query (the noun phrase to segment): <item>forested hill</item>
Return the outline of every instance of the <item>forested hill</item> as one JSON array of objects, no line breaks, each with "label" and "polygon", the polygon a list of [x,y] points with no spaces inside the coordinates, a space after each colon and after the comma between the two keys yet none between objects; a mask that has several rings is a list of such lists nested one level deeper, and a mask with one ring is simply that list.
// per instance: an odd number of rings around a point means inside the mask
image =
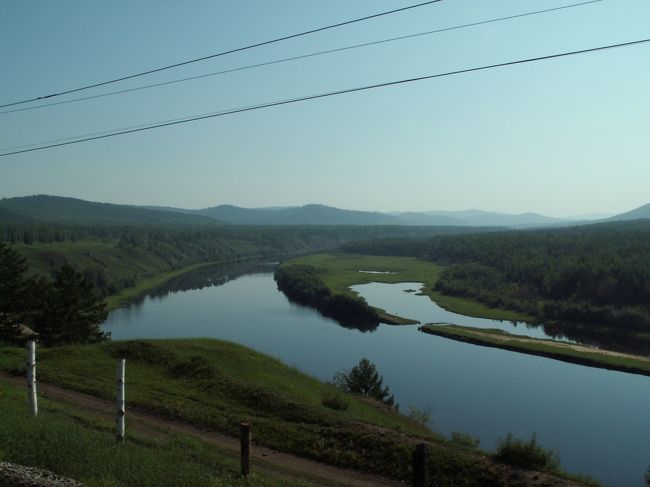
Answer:
[{"label": "forested hill", "polygon": [[191,225],[203,225],[214,226],[220,224],[216,220],[202,215],[185,214],[172,211],[153,210],[134,206],[92,202],[73,198],[43,195],[0,199],[0,223],[31,223],[82,224],[110,224],[117,225],[140,224]]},{"label": "forested hill", "polygon": [[447,294],[469,297],[494,307],[523,311],[543,319],[566,320],[621,330],[650,332],[650,220],[588,225],[554,230],[516,231],[450,236],[441,236],[419,241],[408,241],[397,239],[360,243],[350,243],[343,246],[344,251],[380,255],[409,255],[448,265],[435,288]]},{"label": "forested hill", "polygon": [[373,225],[391,225],[400,224],[399,220],[391,215],[373,212],[346,210],[316,204],[304,205],[306,206],[274,209],[251,209],[228,205],[222,205],[197,211],[201,214],[230,223],[245,225]]},{"label": "forested hill", "polygon": [[650,219],[650,204],[645,205],[628,212],[617,215],[613,217],[609,218],[609,220],[616,221],[630,220],[641,219]]},{"label": "forested hill", "polygon": [[55,224],[4,224],[0,222],[0,240],[11,244],[31,262],[33,272],[47,276],[64,264],[70,264],[97,285],[102,295],[106,296],[137,285],[140,280],[193,265],[216,261],[227,262],[248,259],[276,260],[289,255],[326,250],[335,250],[341,243],[391,237],[426,238],[436,234],[475,231],[477,229],[458,227],[351,226],[274,226],[262,227],[226,225],[199,226],[177,225],[65,225]]}]

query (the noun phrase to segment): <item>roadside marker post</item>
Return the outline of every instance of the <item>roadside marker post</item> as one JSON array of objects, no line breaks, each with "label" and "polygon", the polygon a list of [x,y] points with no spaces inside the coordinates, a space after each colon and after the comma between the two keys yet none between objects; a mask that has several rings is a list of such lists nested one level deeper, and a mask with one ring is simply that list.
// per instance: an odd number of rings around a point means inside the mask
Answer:
[{"label": "roadside marker post", "polygon": [[125,359],[118,359],[117,362],[116,387],[116,437],[118,441],[123,441],[125,436]]},{"label": "roadside marker post", "polygon": [[241,472],[242,476],[248,476],[251,472],[251,423],[242,422],[241,425],[240,435],[241,453]]},{"label": "roadside marker post", "polygon": [[37,416],[38,412],[36,381],[36,345],[35,341],[29,341],[27,345],[27,362],[26,366],[27,378],[28,394],[30,409],[32,416]]},{"label": "roadside marker post", "polygon": [[426,487],[428,479],[427,478],[427,460],[428,444],[422,443],[417,445],[413,455],[413,487]]}]

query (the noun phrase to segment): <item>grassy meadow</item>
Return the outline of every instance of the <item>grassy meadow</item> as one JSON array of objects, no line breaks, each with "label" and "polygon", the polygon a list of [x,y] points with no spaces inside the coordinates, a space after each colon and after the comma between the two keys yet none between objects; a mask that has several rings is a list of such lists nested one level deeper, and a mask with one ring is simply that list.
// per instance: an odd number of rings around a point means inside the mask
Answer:
[{"label": "grassy meadow", "polygon": [[[468,316],[511,321],[526,321],[532,319],[530,316],[512,311],[490,308],[477,302],[462,298],[443,295],[433,289],[444,267],[431,262],[411,257],[374,256],[340,253],[329,253],[305,256],[285,261],[282,265],[302,264],[317,267],[322,271],[319,276],[333,293],[355,295],[349,288],[354,285],[375,282],[387,283],[416,282],[425,284],[420,291],[443,308],[449,311]],[[360,270],[386,272],[391,272],[387,274],[374,274],[359,272]]]}]

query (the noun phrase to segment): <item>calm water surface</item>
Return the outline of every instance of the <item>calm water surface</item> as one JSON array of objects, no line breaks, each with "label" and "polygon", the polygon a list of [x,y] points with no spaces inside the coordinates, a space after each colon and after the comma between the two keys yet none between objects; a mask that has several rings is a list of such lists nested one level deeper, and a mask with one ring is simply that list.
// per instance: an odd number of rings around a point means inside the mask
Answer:
[{"label": "calm water surface", "polygon": [[[528,437],[535,431],[540,444],[559,449],[562,467],[566,470],[588,474],[609,485],[642,487],[642,476],[650,461],[650,378],[580,366],[496,349],[474,346],[419,333],[416,326],[380,326],[372,333],[344,328],[310,309],[292,304],[276,288],[271,269],[241,266],[204,270],[194,276],[184,276],[129,307],[112,312],[104,327],[116,339],[190,337],[212,337],[237,342],[278,358],[322,380],[328,380],[336,371],[353,366],[363,357],[375,362],[404,412],[411,405],[432,410],[431,428],[448,436],[452,431],[463,431],[481,439],[481,448],[493,450],[499,438],[511,432],[517,437]],[[419,286],[414,282],[394,285],[372,284],[354,287],[370,304],[422,321],[443,321],[474,326],[497,327],[499,322],[463,317],[440,309],[426,297],[402,291]],[[514,329],[521,334],[539,331],[520,324]]]}]

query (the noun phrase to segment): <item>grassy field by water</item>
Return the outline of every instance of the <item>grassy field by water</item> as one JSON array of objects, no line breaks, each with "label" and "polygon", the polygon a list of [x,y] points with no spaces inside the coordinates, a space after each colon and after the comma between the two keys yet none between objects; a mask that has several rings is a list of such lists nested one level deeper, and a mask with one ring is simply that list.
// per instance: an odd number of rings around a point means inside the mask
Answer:
[{"label": "grassy field by water", "polygon": [[[416,282],[425,284],[420,292],[429,297],[443,308],[449,311],[469,316],[492,319],[514,321],[523,321],[532,320],[530,316],[512,311],[490,308],[477,302],[462,298],[443,295],[433,289],[444,267],[430,262],[410,257],[374,256],[339,253],[328,253],[311,255],[285,261],[282,265],[300,264],[313,266],[323,270],[320,276],[323,281],[333,293],[355,295],[349,288],[354,285],[375,282],[387,283]],[[389,273],[366,273],[358,271],[376,271]]]},{"label": "grassy field by water", "polygon": [[[90,346],[70,346],[38,350],[38,375],[39,381],[108,400],[114,399],[116,358],[127,358],[127,407],[182,424],[237,437],[241,420],[251,422],[255,444],[325,463],[403,481],[410,481],[412,453],[417,443],[426,442],[429,446],[429,473],[443,485],[476,486],[525,486],[533,476],[556,485],[578,485],[567,481],[560,471],[523,473],[496,462],[488,455],[463,442],[458,443],[433,433],[416,421],[372,400],[343,393],[274,359],[239,345],[215,340],[195,339],[191,340],[149,340],[108,342]],[[247,484],[236,475],[236,462],[227,458],[216,462],[202,443],[178,437],[144,438],[132,433],[124,445],[116,446],[111,434],[112,424],[86,417],[74,409],[43,400],[41,416],[34,421],[26,417],[25,392],[1,383],[0,405],[6,420],[0,423],[0,459],[39,466],[86,481],[90,486],[135,485],[277,485],[264,477]],[[24,349],[0,346],[0,370],[10,374],[24,374]],[[142,483],[141,478],[151,478],[151,483]],[[188,478],[174,484],[173,479]]]}]

